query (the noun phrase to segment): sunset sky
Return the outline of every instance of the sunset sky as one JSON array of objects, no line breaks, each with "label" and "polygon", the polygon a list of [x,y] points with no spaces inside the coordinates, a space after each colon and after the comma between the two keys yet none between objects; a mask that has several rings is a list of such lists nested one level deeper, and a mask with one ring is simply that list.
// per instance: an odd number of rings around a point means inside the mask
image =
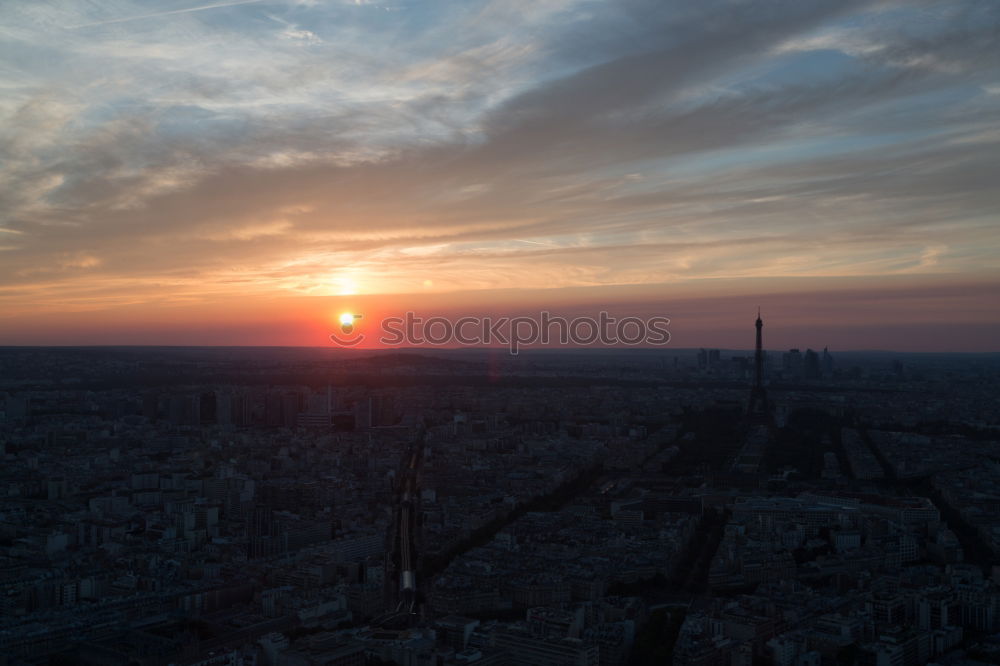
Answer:
[{"label": "sunset sky", "polygon": [[344,309],[364,313],[367,321],[410,309],[429,315],[617,312],[670,316],[674,346],[752,347],[756,307],[764,308],[768,346],[1000,352],[1000,1],[515,0],[8,0],[0,4],[0,344],[330,344],[327,335]]}]

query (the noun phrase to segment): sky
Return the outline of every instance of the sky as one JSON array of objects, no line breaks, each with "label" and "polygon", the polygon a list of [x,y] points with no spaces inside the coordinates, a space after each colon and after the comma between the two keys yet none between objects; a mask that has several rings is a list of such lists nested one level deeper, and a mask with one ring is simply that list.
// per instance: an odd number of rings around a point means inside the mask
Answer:
[{"label": "sky", "polygon": [[1000,351],[1000,5],[996,0],[699,0],[74,0],[8,0],[0,4],[0,344],[239,344],[324,345],[341,311],[365,312],[366,322],[412,309],[425,315],[589,313],[669,317],[674,346],[750,348],[757,305],[765,312],[766,346],[919,351]]}]

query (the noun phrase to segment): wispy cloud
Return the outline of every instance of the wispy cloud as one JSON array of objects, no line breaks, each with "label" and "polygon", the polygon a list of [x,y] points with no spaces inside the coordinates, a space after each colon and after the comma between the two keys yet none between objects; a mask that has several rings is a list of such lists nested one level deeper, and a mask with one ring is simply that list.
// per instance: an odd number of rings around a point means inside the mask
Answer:
[{"label": "wispy cloud", "polygon": [[228,2],[223,2],[171,10],[114,18],[68,26],[65,28],[70,30],[116,24],[182,14],[205,11],[207,10],[253,4],[258,4],[267,0],[235,0]]}]

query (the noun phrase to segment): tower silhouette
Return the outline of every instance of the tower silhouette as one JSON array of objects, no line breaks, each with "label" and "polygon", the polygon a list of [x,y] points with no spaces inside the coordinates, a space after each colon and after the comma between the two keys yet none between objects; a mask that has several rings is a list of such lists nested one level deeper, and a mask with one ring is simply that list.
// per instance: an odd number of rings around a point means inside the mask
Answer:
[{"label": "tower silhouette", "polygon": [[766,391],[763,385],[763,366],[764,360],[762,344],[762,330],[763,324],[758,307],[757,319],[755,323],[756,331],[755,366],[754,382],[752,387],[747,412],[749,417],[762,417],[766,419],[769,413]]}]

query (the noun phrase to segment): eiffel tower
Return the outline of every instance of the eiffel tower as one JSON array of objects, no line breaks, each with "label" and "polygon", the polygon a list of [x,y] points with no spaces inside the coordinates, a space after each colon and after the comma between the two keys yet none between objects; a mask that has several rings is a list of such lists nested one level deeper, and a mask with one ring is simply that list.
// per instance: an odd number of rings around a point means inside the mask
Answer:
[{"label": "eiffel tower", "polygon": [[756,331],[755,366],[754,382],[751,390],[747,413],[750,419],[768,421],[770,410],[765,389],[763,385],[763,367],[764,359],[762,345],[762,330],[763,324],[758,307],[757,319],[755,323]]}]

